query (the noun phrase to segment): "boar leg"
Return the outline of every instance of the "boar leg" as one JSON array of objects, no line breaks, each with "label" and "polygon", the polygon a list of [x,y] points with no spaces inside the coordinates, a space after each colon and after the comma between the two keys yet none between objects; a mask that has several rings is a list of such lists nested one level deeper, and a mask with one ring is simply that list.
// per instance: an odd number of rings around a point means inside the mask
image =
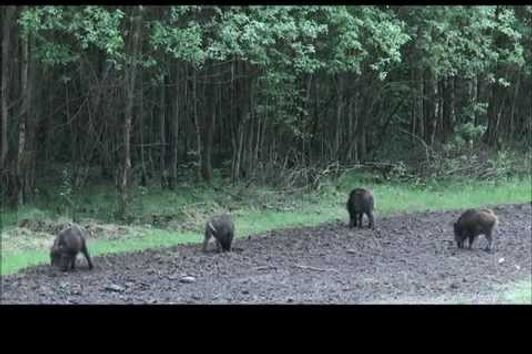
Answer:
[{"label": "boar leg", "polygon": [[469,244],[468,248],[471,249],[472,249],[472,246],[475,240],[475,236],[470,234],[468,237]]},{"label": "boar leg", "polygon": [[220,243],[221,247],[223,252],[230,252],[231,250],[231,246],[232,238],[231,236],[227,236],[223,243]]},{"label": "boar leg", "polygon": [[93,268],[93,264],[89,255],[87,248],[85,244],[84,243],[81,251],[87,260],[89,269],[92,270]]},{"label": "boar leg", "polygon": [[202,252],[206,252],[207,250],[207,246],[209,241],[211,237],[211,234],[207,232],[206,234],[205,232],[205,236],[202,247]]},{"label": "boar leg", "polygon": [[350,211],[350,220],[349,227],[352,228],[357,226],[357,216],[355,212]]},{"label": "boar leg", "polygon": [[232,235],[231,235],[228,240],[226,250],[229,252],[231,252],[232,248],[232,241],[234,236]]},{"label": "boar leg", "polygon": [[68,269],[70,259],[65,255],[62,255],[61,258],[61,270],[64,272],[66,272]]},{"label": "boar leg", "polygon": [[485,250],[489,252],[491,251],[492,245],[492,241],[493,241],[492,237],[491,232],[487,232],[485,235],[486,238],[488,242],[487,246]]},{"label": "boar leg", "polygon": [[374,229],[375,223],[374,216],[372,212],[370,212],[372,211],[368,212],[369,226],[372,229]]}]

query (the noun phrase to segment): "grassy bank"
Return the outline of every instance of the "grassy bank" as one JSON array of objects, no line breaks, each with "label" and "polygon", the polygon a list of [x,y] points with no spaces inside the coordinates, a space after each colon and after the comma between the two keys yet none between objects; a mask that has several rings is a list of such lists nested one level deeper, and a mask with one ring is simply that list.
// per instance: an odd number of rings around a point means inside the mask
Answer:
[{"label": "grassy bank", "polygon": [[[333,185],[327,185],[320,191],[311,193],[292,191],[278,192],[271,190],[233,187],[229,189],[184,186],[173,192],[156,190],[139,190],[134,194],[131,205],[131,216],[127,223],[135,225],[135,233],[118,239],[91,239],[89,247],[93,255],[132,251],[169,246],[186,243],[199,243],[202,239],[202,224],[209,214],[227,211],[234,215],[238,238],[275,229],[304,225],[310,226],[337,219],[348,221],[345,202],[349,190],[355,186],[367,186],[373,189],[376,196],[376,217],[391,214],[427,210],[447,210],[510,203],[530,202],[532,193],[531,179],[512,179],[496,182],[481,182],[440,184],[418,187],[401,184],[371,184],[353,177],[345,177]],[[2,246],[1,275],[13,273],[25,267],[49,261],[47,243],[26,243],[20,247],[13,239],[6,236],[16,228],[17,222],[23,219],[33,220],[54,219],[59,217],[57,201],[50,201],[15,211],[4,211],[2,218]],[[112,213],[116,199],[112,189],[101,187],[85,191],[78,199],[79,205],[84,205],[78,213],[79,218],[91,218],[97,222],[116,223]]]},{"label": "grassy bank", "polygon": [[516,304],[525,304],[532,305],[532,281],[528,280],[524,280],[516,283],[511,286],[510,285],[510,289],[504,292],[499,301],[503,303]]}]

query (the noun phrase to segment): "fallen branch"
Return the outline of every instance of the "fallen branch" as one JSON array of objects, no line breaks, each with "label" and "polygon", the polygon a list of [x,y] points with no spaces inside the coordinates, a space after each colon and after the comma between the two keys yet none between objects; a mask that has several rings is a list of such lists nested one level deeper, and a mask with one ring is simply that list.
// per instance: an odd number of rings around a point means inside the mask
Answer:
[{"label": "fallen branch", "polygon": [[310,266],[296,265],[298,264],[294,265],[293,266],[298,268],[311,270],[318,271],[330,271],[337,272],[337,270],[335,269],[324,269]]},{"label": "fallen branch", "polygon": [[260,267],[255,267],[254,270],[263,270],[274,269],[278,269],[274,266],[258,266]]}]

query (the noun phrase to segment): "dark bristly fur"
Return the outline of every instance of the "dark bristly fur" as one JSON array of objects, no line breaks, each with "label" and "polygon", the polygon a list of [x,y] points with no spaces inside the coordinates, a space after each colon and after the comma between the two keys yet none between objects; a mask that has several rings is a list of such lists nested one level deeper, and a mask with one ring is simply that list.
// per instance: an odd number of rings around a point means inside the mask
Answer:
[{"label": "dark bristly fur", "polygon": [[463,248],[466,237],[469,242],[469,249],[471,249],[476,237],[482,234],[486,237],[488,244],[485,250],[490,251],[492,246],[492,238],[494,230],[498,223],[498,218],[491,209],[482,209],[478,210],[474,209],[469,209],[464,212],[454,224],[454,232],[455,238],[458,248]]},{"label": "dark bristly fur", "polygon": [[69,225],[66,229],[62,230],[56,238],[50,252],[51,265],[60,267],[63,271],[67,271],[68,267],[75,270],[75,263],[76,257],[79,252],[82,252],[88,263],[89,269],[93,269],[93,265],[86,246],[86,241],[83,232],[79,226],[75,225]]},{"label": "dark bristly fur", "polygon": [[349,227],[356,227],[357,225],[362,228],[363,215],[366,214],[369,220],[369,227],[374,229],[375,223],[373,212],[374,208],[374,197],[370,191],[365,189],[357,188],[352,190],[347,201],[346,206],[350,216],[350,220]]},{"label": "dark bristly fur", "polygon": [[211,237],[214,237],[216,241],[218,251],[231,251],[231,247],[232,241],[234,237],[234,225],[231,219],[228,215],[223,215],[219,216],[212,217],[206,222],[205,229],[205,236],[202,248],[203,252],[206,252],[208,243]]}]

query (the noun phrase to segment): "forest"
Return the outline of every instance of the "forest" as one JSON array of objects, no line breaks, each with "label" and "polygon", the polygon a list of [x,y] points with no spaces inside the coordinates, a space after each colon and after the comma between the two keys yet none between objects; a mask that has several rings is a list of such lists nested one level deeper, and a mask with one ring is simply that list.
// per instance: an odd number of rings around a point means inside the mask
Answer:
[{"label": "forest", "polygon": [[173,191],[183,179],[195,183],[210,183],[216,177],[226,182],[291,187],[316,186],[323,175],[347,167],[365,166],[381,172],[384,178],[467,176],[473,178],[495,177],[503,164],[504,173],[529,173],[531,140],[532,6],[377,6],[2,6],[1,65],[1,169],[3,205],[11,208],[30,203],[49,183],[58,184],[67,179],[71,190],[80,190],[93,183],[106,183],[115,186],[120,199],[118,215],[125,213],[131,188],[150,185]]}]

